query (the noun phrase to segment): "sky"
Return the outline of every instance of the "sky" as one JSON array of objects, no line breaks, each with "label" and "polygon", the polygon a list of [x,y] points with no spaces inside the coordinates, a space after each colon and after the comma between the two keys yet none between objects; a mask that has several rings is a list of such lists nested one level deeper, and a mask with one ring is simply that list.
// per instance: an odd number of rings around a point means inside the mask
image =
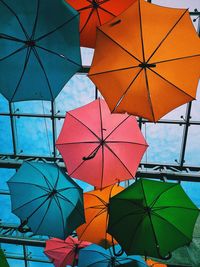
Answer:
[{"label": "sky", "polygon": [[[152,124],[143,125],[142,131],[149,145],[148,149],[142,160],[144,162],[151,162],[170,163],[175,164],[179,157],[179,153],[182,140],[183,126],[176,125]],[[21,154],[37,155],[39,153],[45,156],[51,156],[53,147],[52,140],[52,124],[50,119],[26,118],[21,117],[15,119],[15,129],[17,133],[17,152]],[[65,115],[66,111],[71,110],[84,105],[90,102],[94,99],[94,84],[84,75],[80,74],[74,76],[65,86],[58,96],[55,101],[56,107],[56,113]],[[200,126],[190,126],[186,151],[185,164],[199,166],[200,162]],[[11,128],[9,118],[4,116],[0,116],[0,154],[6,154],[13,153]],[[16,112],[24,113],[49,114],[51,109],[50,103],[46,101],[29,101],[28,103],[24,102],[15,103],[13,107]],[[200,4],[199,0],[153,0],[152,2],[160,5],[173,7],[186,8],[190,7],[190,12],[197,8],[200,10]],[[18,223],[19,219],[11,213],[10,200],[9,196],[4,195],[0,195],[0,207],[4,207],[1,210],[0,219],[5,223]],[[195,203],[200,206],[200,184],[188,183],[181,183],[185,190]],[[0,169],[0,190],[7,191],[8,189],[6,182],[15,172],[13,169]],[[200,121],[200,85],[197,94],[197,100],[192,102],[192,111],[191,115],[192,119]],[[180,119],[180,117],[185,115],[186,105],[184,105],[166,115],[163,119]],[[22,247],[18,246],[3,244],[2,246],[8,254],[17,255],[23,255]],[[93,49],[86,49],[82,48],[82,65],[90,65],[93,54]],[[41,248],[28,247],[28,251],[33,255],[40,258],[45,258]],[[8,112],[8,102],[0,93],[0,113]],[[11,267],[23,267],[22,261],[10,260],[9,261]],[[46,264],[30,262],[29,267],[40,267],[51,266],[50,264]],[[57,137],[62,127],[63,119],[56,121]],[[79,184],[89,190],[92,188],[88,185],[79,182]],[[197,21],[195,25],[197,28]]]}]

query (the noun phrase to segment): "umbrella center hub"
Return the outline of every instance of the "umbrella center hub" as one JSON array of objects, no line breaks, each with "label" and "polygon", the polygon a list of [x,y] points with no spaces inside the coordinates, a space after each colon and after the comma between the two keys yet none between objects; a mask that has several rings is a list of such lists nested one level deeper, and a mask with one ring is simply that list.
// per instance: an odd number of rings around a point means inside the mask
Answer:
[{"label": "umbrella center hub", "polygon": [[111,259],[111,264],[114,264],[116,262],[116,258],[112,256]]},{"label": "umbrella center hub", "polygon": [[33,40],[29,40],[25,41],[25,43],[27,46],[32,47],[36,45],[36,42]]},{"label": "umbrella center hub", "polygon": [[144,209],[146,213],[149,213],[147,214],[151,213],[152,209],[149,207],[145,207]]},{"label": "umbrella center hub", "polygon": [[156,64],[150,64],[146,62],[143,62],[137,66],[141,67],[142,69],[151,68],[155,68],[156,66]]},{"label": "umbrella center hub", "polygon": [[92,4],[94,9],[97,9],[99,6],[99,4],[94,0],[92,2]]},{"label": "umbrella center hub", "polygon": [[49,195],[51,196],[55,196],[53,195],[57,194],[58,191],[56,189],[52,189],[54,190],[50,191]]},{"label": "umbrella center hub", "polygon": [[105,143],[105,140],[101,139],[103,140],[100,140],[100,144],[102,147]]}]

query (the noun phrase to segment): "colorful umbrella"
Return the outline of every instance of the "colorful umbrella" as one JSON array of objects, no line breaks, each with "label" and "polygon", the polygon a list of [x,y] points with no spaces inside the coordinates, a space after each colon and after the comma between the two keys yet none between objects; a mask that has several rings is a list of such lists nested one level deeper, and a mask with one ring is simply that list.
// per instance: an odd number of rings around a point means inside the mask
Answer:
[{"label": "colorful umbrella", "polygon": [[111,197],[109,208],[109,218],[108,231],[119,243],[128,255],[136,254],[153,257],[162,258],[177,248],[190,243],[192,239],[192,235],[195,223],[199,213],[198,209],[185,193],[180,184],[162,182],[144,179],[141,179],[136,182],[112,198]]},{"label": "colorful umbrella", "polygon": [[64,160],[69,175],[87,182],[98,188],[102,188],[108,185],[113,184],[119,181],[133,178],[143,155],[147,147],[147,145],[137,124],[136,119],[132,116],[116,114],[111,114],[104,100],[98,99],[97,100],[80,108],[68,112],[66,116],[64,124],[56,144],[56,146],[60,152]]},{"label": "colorful umbrella", "polygon": [[3,267],[9,267],[9,266],[6,259],[5,255],[2,249],[0,249],[0,266]]},{"label": "colorful umbrella", "polygon": [[[116,266],[145,267],[147,266],[140,256],[128,256],[124,253],[119,256],[116,256],[110,248],[106,250],[99,246],[94,244],[91,245],[81,250],[79,256],[79,262],[78,266],[81,267],[92,267],[90,266],[97,267],[114,267]],[[119,250],[119,246],[116,247],[118,248],[114,248]]]},{"label": "colorful umbrella", "polygon": [[96,37],[96,27],[102,25],[115,17],[121,13],[126,9],[133,3],[137,0],[81,0],[77,1],[71,0],[66,0],[70,5],[80,12],[80,40],[81,46],[83,46],[93,48],[95,47]]},{"label": "colorful umbrella", "polygon": [[74,265],[74,263],[78,260],[78,256],[79,250],[86,247],[91,244],[91,243],[84,241],[80,241],[76,238],[70,236],[65,240],[54,238],[46,241],[46,247],[44,252],[53,262],[55,266],[56,267],[66,267],[66,265]]},{"label": "colorful umbrella", "polygon": [[8,182],[9,189],[11,194],[12,212],[22,220],[22,223],[18,229],[22,231],[25,224],[29,226],[34,234],[39,234],[53,236],[64,239],[75,230],[76,227],[85,222],[84,217],[83,201],[82,196],[83,190],[68,176],[57,167],[57,165],[53,164],[30,162],[24,162],[18,171]]},{"label": "colorful umbrella", "polygon": [[86,223],[78,227],[76,231],[80,240],[86,240],[99,245],[104,246],[102,247],[107,248],[112,245],[113,245],[112,238],[107,232],[108,216],[108,211],[109,201],[111,197],[121,192],[124,188],[120,186],[116,185],[112,185],[101,190],[95,190],[90,192],[84,193],[84,206]]},{"label": "colorful umbrella", "polygon": [[79,13],[62,0],[54,0],[42,1],[34,0],[30,1],[24,0],[13,1],[5,0],[0,0],[0,15],[1,19],[0,28],[0,67],[1,71],[0,84],[0,91],[10,102],[28,100],[53,100],[58,94],[67,82],[81,67],[81,63],[79,37]]},{"label": "colorful umbrella", "polygon": [[152,121],[156,121],[173,109],[183,104],[195,99],[197,86],[200,73],[200,41],[190,18],[188,10],[163,7],[152,4],[142,0],[137,0],[133,5],[120,15],[118,17],[98,28],[95,53],[92,65],[89,74],[90,78],[96,85],[105,99],[109,107],[112,112],[122,113],[127,112],[131,114],[146,118]]}]

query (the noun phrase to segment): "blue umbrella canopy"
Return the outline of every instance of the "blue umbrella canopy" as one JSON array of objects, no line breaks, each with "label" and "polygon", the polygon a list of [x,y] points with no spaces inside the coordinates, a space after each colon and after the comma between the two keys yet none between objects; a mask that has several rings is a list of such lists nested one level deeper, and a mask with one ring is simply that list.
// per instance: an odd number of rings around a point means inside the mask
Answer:
[{"label": "blue umbrella canopy", "polygon": [[31,229],[34,234],[39,234],[57,237],[63,239],[70,235],[72,231],[80,225],[85,222],[83,204],[83,191],[72,179],[59,169],[57,165],[53,164],[30,162],[24,162],[16,174],[7,182],[10,190],[11,196],[12,212],[22,220],[22,225],[18,228],[23,231],[23,226],[27,224]]},{"label": "blue umbrella canopy", "polygon": [[58,94],[66,83],[81,67],[81,62],[79,38],[79,13],[69,5],[62,0],[47,0],[49,1],[35,0],[30,1],[24,0],[0,0],[0,15],[1,19],[0,28],[0,67],[1,71],[0,82],[0,92],[11,102],[27,100],[53,100]]},{"label": "blue umbrella canopy", "polygon": [[[139,256],[128,256],[124,253],[121,253],[121,250],[119,245],[115,246],[116,255],[115,255],[113,250],[114,249],[110,248],[106,250],[98,245],[93,244],[79,251],[79,255],[78,266],[81,267],[114,267],[116,266],[145,267],[147,266],[144,260]],[[118,254],[120,256],[116,256]]]}]

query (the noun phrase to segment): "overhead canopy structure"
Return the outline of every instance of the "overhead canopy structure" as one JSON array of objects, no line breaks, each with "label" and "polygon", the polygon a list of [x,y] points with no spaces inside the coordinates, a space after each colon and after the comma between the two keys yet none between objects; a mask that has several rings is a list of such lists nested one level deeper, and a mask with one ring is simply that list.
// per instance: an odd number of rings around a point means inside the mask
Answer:
[{"label": "overhead canopy structure", "polygon": [[[30,267],[47,267],[53,266],[49,259],[43,253],[45,244],[46,236],[33,236],[32,232],[20,233],[17,228],[20,223],[16,216],[11,214],[9,193],[6,182],[15,172],[21,165],[24,160],[44,162],[49,163],[56,162],[65,171],[64,164],[55,146],[55,141],[59,133],[64,120],[66,111],[72,110],[90,102],[100,95],[95,87],[86,76],[89,70],[91,62],[89,59],[93,51],[83,50],[83,65],[88,66],[82,68],[66,86],[58,96],[54,102],[49,102],[35,101],[24,103],[8,103],[4,97],[0,94],[0,207],[1,211],[0,216],[0,245],[3,250],[11,266]],[[199,137],[200,133],[200,88],[198,88],[197,96],[197,100],[183,106],[161,119],[155,124],[144,119],[138,118],[138,122],[149,145],[149,148],[142,161],[136,174],[136,177],[150,178],[179,181],[196,204],[200,206],[200,197],[197,193],[200,189],[200,141]],[[200,8],[198,0],[194,0],[189,2],[189,6],[190,15],[200,36]],[[175,6],[175,2],[171,0],[152,0],[152,4],[167,5]],[[182,7],[187,8],[183,1],[179,1],[176,7]],[[85,184],[80,183],[88,191],[94,189]]]}]

